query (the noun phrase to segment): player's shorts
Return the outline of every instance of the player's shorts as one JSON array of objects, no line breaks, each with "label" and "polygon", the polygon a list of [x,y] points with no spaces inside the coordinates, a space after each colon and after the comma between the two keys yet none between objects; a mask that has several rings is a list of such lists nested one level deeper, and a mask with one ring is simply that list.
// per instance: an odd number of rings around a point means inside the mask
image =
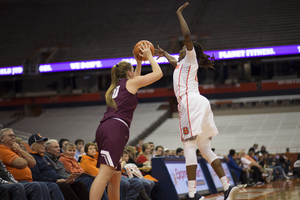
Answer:
[{"label": "player's shorts", "polygon": [[96,132],[96,140],[99,152],[98,158],[97,167],[100,167],[100,164],[104,164],[113,167],[118,171],[121,171],[121,168],[120,163],[123,152],[129,138],[129,128],[125,122],[117,118],[110,118],[99,125]]},{"label": "player's shorts", "polygon": [[199,135],[202,141],[210,137],[213,137],[219,133],[213,119],[213,113],[212,113],[209,101],[203,96],[198,93],[190,93],[187,95],[183,96],[182,101],[178,104],[179,118],[179,125],[181,137],[182,141],[192,138]]}]

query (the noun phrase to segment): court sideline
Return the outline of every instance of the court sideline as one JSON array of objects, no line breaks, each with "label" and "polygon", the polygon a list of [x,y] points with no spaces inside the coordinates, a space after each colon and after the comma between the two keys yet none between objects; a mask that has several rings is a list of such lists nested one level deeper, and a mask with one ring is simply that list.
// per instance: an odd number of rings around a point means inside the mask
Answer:
[{"label": "court sideline", "polygon": [[[300,198],[300,178],[292,178],[289,180],[284,180],[272,182],[265,184],[257,186],[250,187],[245,189],[245,191],[240,191],[239,195],[238,195],[236,200],[299,200]],[[205,196],[205,200],[224,200],[223,193],[218,193],[220,194],[209,195]]]}]

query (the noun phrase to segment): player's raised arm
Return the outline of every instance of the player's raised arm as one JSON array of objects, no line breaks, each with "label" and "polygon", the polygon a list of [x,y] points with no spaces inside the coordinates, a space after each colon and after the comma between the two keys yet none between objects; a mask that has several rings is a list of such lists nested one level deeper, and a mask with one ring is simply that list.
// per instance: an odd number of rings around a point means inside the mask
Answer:
[{"label": "player's raised arm", "polygon": [[178,62],[176,58],[172,56],[166,51],[159,47],[159,46],[158,44],[157,49],[155,49],[155,55],[159,56],[158,57],[157,59],[159,59],[161,57],[166,57],[170,64],[175,67],[177,66],[177,62]]},{"label": "player's raised arm", "polygon": [[176,13],[178,17],[180,24],[183,36],[184,36],[187,50],[191,51],[193,48],[193,43],[190,36],[190,31],[186,22],[182,14],[183,11],[185,7],[189,5],[189,3],[187,2],[181,6],[177,11]]},{"label": "player's raised arm", "polygon": [[136,93],[139,88],[149,85],[160,79],[163,75],[162,71],[160,67],[157,63],[155,59],[153,57],[150,49],[150,45],[146,44],[147,45],[142,44],[140,48],[141,52],[139,55],[149,60],[150,63],[152,68],[152,72],[142,76],[138,76],[133,78],[129,80],[128,81],[126,86],[127,90],[134,94]]}]

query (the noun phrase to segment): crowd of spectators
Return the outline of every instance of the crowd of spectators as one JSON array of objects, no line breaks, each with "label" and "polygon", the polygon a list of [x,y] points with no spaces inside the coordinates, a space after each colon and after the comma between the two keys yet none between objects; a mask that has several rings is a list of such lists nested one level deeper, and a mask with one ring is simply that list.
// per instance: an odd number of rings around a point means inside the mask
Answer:
[{"label": "crowd of spectators", "polygon": [[[89,200],[89,191],[95,177],[100,169],[96,167],[98,156],[98,151],[96,143],[92,142],[84,143],[83,139],[78,139],[72,144],[67,138],[63,138],[58,141],[54,139],[43,137],[39,134],[34,134],[29,137],[28,142],[29,149],[27,149],[23,140],[16,137],[12,129],[6,128],[0,131],[0,187],[1,199],[14,199],[18,200],[31,199],[41,199],[48,200],[52,199],[61,200]],[[152,155],[148,157],[154,150],[154,144],[147,144],[147,152],[144,148],[144,160],[138,155],[134,147],[126,147],[122,158],[124,162],[138,165],[137,168],[142,168],[147,176],[138,178],[134,177],[129,178],[127,174],[124,172],[121,179],[120,188],[120,200],[149,200],[151,196],[151,192],[156,180],[151,175],[151,159]],[[108,200],[107,192],[103,193],[102,200]],[[143,161],[137,162],[138,158]]]},{"label": "crowd of spectators", "polygon": [[[26,148],[26,144],[19,138],[17,138],[12,129],[2,129],[0,132],[0,192],[3,199],[51,199],[61,200],[66,199],[85,200],[89,199],[89,191],[92,183],[99,170],[96,166],[98,157],[98,151],[96,143],[92,142],[85,143],[81,138],[77,139],[73,144],[66,138],[62,138],[58,141],[54,139],[50,139],[43,137],[39,134],[34,134],[29,137],[28,144],[30,149]],[[120,200],[147,200],[151,199],[151,192],[157,180],[151,176],[151,158],[156,157],[184,157],[184,150],[180,147],[175,150],[170,150],[160,145],[156,146],[151,142],[145,143],[141,140],[136,147],[132,146],[126,146],[121,159],[122,175],[120,186]],[[288,147],[285,153],[279,155],[267,152],[265,145],[258,152],[258,145],[254,144],[247,152],[243,151],[236,152],[233,148],[230,150],[228,155],[224,157],[227,162],[234,180],[241,189],[266,182],[287,179],[292,175],[291,170],[291,160],[292,156]],[[102,200],[108,200],[106,191],[102,196]],[[198,159],[202,157],[201,153],[198,149],[196,151]]]},{"label": "crowd of spectators", "polygon": [[233,179],[242,187],[249,187],[255,185],[259,185],[273,181],[280,180],[288,180],[293,174],[291,170],[291,153],[289,152],[289,148],[286,149],[286,153],[280,154],[270,153],[267,151],[265,146],[261,146],[260,152],[257,149],[259,144],[255,144],[249,149],[247,154],[243,151],[237,152],[233,149],[229,150],[229,155],[225,157],[227,161],[229,169],[233,175]]}]

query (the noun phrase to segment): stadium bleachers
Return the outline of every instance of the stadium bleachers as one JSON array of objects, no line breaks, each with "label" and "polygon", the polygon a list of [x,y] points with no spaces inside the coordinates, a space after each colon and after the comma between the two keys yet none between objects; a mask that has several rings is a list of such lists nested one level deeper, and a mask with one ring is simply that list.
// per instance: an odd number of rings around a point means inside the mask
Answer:
[{"label": "stadium bleachers", "polygon": [[[87,142],[95,140],[95,132],[103,115],[106,110],[106,106],[102,106],[85,106],[79,107],[65,108],[45,109],[43,114],[38,117],[27,117],[19,121],[11,126],[15,130],[33,134],[35,133],[39,133],[45,137],[57,139],[58,140],[62,138],[68,138],[72,142],[79,138],[83,139]],[[139,135],[142,131],[146,129],[153,123],[162,115],[168,111],[164,110],[157,110],[161,103],[144,103],[138,105],[135,112],[130,131],[130,135],[129,142]]]},{"label": "stadium bleachers", "polygon": [[[241,150],[248,150],[254,143],[258,143],[260,148],[261,145],[265,145],[268,151],[275,153],[285,152],[285,148],[289,147],[292,152],[299,152],[300,134],[300,112],[290,112],[286,113],[251,114],[224,116],[215,116],[214,119],[220,133],[212,139],[212,148],[215,148],[216,153],[222,155],[227,155],[230,149]],[[154,142],[155,145],[161,145],[172,150],[175,150],[179,147],[183,147],[180,139],[179,130],[178,118],[173,118],[168,120],[154,131],[150,136],[144,139],[144,142]]]}]

